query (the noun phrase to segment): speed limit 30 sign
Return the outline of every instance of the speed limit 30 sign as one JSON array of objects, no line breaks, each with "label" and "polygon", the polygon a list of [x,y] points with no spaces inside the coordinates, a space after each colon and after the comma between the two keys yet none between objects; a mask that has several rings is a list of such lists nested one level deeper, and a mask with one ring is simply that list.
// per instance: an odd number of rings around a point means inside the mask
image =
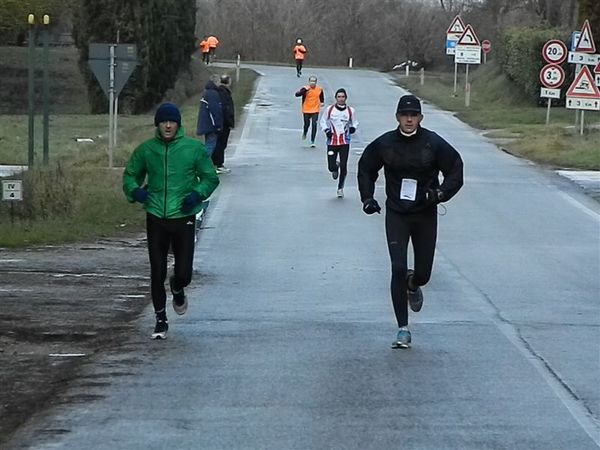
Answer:
[{"label": "speed limit 30 sign", "polygon": [[541,69],[539,77],[542,85],[548,88],[556,88],[563,84],[565,78],[565,74],[563,68],[555,64],[548,64]]},{"label": "speed limit 30 sign", "polygon": [[542,50],[542,54],[544,59],[547,63],[554,64],[560,64],[566,60],[568,52],[566,45],[561,41],[556,39],[552,39],[545,43]]}]

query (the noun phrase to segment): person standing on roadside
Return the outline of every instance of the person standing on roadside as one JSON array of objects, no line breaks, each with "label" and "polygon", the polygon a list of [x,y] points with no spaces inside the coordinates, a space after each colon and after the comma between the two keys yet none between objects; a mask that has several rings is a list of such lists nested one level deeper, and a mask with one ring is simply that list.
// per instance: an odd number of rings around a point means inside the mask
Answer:
[{"label": "person standing on roadside", "polygon": [[324,94],[322,88],[317,85],[317,76],[310,76],[308,80],[309,82],[308,86],[304,86],[298,90],[295,94],[296,97],[302,97],[302,105],[301,109],[303,116],[303,127],[302,140],[306,139],[309,127],[311,128],[311,147],[315,148],[315,141],[317,130],[317,124],[320,108],[324,106]]},{"label": "person standing on roadside", "polygon": [[305,47],[301,38],[298,38],[295,45],[292,50],[293,55],[296,65],[297,77],[300,77],[302,74],[302,69],[305,56],[307,52],[307,48]]},{"label": "person standing on roadside", "polygon": [[202,56],[202,61],[208,65],[210,62],[210,49],[208,41],[206,36],[205,35],[203,39],[200,43],[199,46]]},{"label": "person standing on roadside", "polygon": [[218,134],[223,128],[223,112],[220,97],[217,86],[211,78],[205,85],[205,89],[200,100],[196,134],[199,136],[204,136],[206,153],[211,157],[216,147]]},{"label": "person standing on roadside", "polygon": [[165,339],[168,329],[165,286],[168,252],[172,248],[175,261],[174,273],[169,280],[173,306],[176,313],[181,315],[186,312],[188,304],[184,289],[192,280],[195,239],[195,216],[202,207],[202,202],[210,196],[220,182],[212,163],[200,142],[184,135],[180,112],[174,104],[164,102],[156,111],[154,121],[156,128],[155,136],[139,145],[133,152],[126,165],[123,175],[123,190],[128,201],[141,203],[146,211],[146,225],[151,277],[151,295],[156,318],[152,339]]},{"label": "person standing on roadside", "polygon": [[235,111],[231,91],[231,77],[225,74],[220,77],[220,83],[218,87],[218,91],[222,107],[223,119],[223,128],[217,134],[217,140],[215,149],[212,155],[212,160],[216,168],[217,174],[229,173],[231,170],[224,166],[225,150],[228,144],[228,141],[231,129],[235,127]]},{"label": "person standing on roadside", "polygon": [[[374,197],[375,185],[380,169],[384,169],[385,176],[386,202],[385,228],[392,268],[391,295],[396,318],[399,328],[396,339],[392,344],[392,348],[408,348],[411,343],[411,334],[408,328],[408,303],[414,312],[420,311],[424,300],[421,287],[429,281],[431,275],[437,238],[437,205],[451,199],[463,186],[463,162],[458,152],[447,142],[436,133],[420,126],[423,117],[419,99],[412,95],[404,95],[398,102],[396,116],[399,127],[380,136],[365,148],[358,165],[358,182],[363,211],[367,214],[380,213],[381,209]],[[411,240],[414,253],[414,269],[408,269],[407,255],[409,242]],[[440,171],[443,176],[443,183],[438,182]]]},{"label": "person standing on roadside", "polygon": [[320,123],[322,129],[325,133],[327,138],[327,154],[328,168],[331,173],[334,180],[338,179],[337,198],[343,198],[344,194],[343,190],[347,173],[347,163],[349,155],[349,151],[351,135],[355,133],[358,126],[358,122],[354,108],[346,104],[347,96],[347,91],[343,88],[339,88],[335,94],[335,103],[327,108],[321,118]]}]

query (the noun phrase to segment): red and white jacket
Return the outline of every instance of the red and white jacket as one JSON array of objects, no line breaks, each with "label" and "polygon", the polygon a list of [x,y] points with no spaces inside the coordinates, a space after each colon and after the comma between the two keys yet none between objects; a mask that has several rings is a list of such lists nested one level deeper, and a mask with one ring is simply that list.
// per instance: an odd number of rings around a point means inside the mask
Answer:
[{"label": "red and white jacket", "polygon": [[324,132],[331,131],[331,137],[327,139],[327,145],[332,146],[338,146],[350,144],[351,137],[350,128],[358,129],[358,119],[357,121],[354,108],[347,105],[343,110],[338,109],[335,104],[327,107],[320,120],[320,126]]}]

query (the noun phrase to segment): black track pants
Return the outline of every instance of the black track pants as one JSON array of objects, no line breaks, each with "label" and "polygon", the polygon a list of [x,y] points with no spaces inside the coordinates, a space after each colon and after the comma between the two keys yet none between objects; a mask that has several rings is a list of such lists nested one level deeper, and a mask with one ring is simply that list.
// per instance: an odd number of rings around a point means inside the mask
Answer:
[{"label": "black track pants", "polygon": [[338,154],[339,156],[339,169],[338,188],[341,189],[344,187],[345,180],[347,175],[347,163],[349,155],[349,144],[338,146],[328,146],[327,151],[328,169],[330,172],[334,172],[338,171]]},{"label": "black track pants", "polygon": [[166,299],[165,283],[167,272],[167,260],[169,249],[172,248],[175,262],[174,269],[174,290],[180,290],[191,282],[193,267],[193,259],[195,243],[195,215],[176,219],[161,219],[148,213],[146,218],[148,249],[151,273],[151,294],[155,312],[165,311]]},{"label": "black track pants", "polygon": [[303,132],[305,135],[308,131],[310,125],[311,127],[311,142],[315,141],[317,130],[317,123],[319,112],[315,113],[303,113],[304,126],[303,127]]},{"label": "black track pants", "polygon": [[224,128],[223,130],[217,133],[217,140],[215,148],[211,156],[213,163],[216,167],[224,166],[225,154],[225,150],[227,146],[230,133],[230,128]]},{"label": "black track pants", "polygon": [[430,280],[434,257],[437,235],[437,208],[433,207],[423,211],[411,214],[400,214],[390,209],[386,209],[386,233],[392,269],[391,293],[394,310],[399,327],[408,325],[407,271],[408,244],[410,239],[414,252],[414,283],[419,286],[425,285]]}]

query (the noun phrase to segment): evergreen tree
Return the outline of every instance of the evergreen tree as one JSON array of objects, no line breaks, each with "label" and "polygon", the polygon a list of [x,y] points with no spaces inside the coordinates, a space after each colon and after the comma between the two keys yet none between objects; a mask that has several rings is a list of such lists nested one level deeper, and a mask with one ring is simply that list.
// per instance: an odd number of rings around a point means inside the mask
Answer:
[{"label": "evergreen tree", "polygon": [[131,0],[125,2],[121,0],[82,0],[74,25],[74,39],[80,51],[80,66],[86,78],[92,112],[106,111],[108,106],[106,97],[100,88],[94,76],[88,68],[88,43],[115,43],[118,35],[120,44],[131,43],[137,45],[139,65],[130,78],[120,97],[120,105],[130,112],[137,113],[146,111],[159,102],[166,91],[173,87],[180,72],[188,68],[190,58],[195,46],[195,0]]}]

